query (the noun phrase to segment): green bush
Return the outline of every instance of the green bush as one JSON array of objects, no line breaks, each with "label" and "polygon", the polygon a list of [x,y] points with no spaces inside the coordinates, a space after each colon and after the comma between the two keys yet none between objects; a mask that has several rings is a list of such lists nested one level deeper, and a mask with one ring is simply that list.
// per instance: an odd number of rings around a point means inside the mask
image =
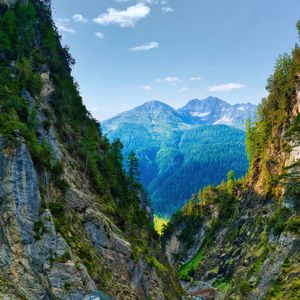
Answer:
[{"label": "green bush", "polygon": [[291,232],[298,234],[300,234],[300,216],[294,216],[288,220],[286,229]]},{"label": "green bush", "polygon": [[43,234],[44,233],[46,232],[46,228],[41,220],[36,220],[38,221],[35,221],[34,225],[35,239],[39,240]]},{"label": "green bush", "polygon": [[67,250],[65,250],[64,254],[62,256],[58,257],[52,259],[52,262],[66,263],[67,262],[70,260],[71,260],[71,255],[69,251]]},{"label": "green bush", "polygon": [[291,210],[288,208],[279,206],[277,210],[275,212],[271,217],[268,223],[269,228],[273,230],[274,235],[280,235],[285,228],[286,228],[286,224],[291,214]]},{"label": "green bush", "polygon": [[248,295],[251,290],[252,292],[253,287],[252,286],[247,280],[243,280],[239,285],[239,291],[240,291],[242,295],[246,296]]}]

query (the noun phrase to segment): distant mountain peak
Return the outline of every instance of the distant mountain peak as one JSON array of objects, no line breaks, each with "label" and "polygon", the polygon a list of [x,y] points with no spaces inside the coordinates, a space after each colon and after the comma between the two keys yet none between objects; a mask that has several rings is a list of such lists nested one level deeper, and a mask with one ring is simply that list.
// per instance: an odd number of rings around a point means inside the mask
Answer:
[{"label": "distant mountain peak", "polygon": [[173,108],[167,104],[163,102],[156,100],[152,100],[147,102],[146,102],[143,104],[135,108],[155,108],[159,109],[163,108],[173,110],[175,109]]},{"label": "distant mountain peak", "polygon": [[184,107],[198,105],[203,105],[207,104],[214,105],[221,105],[219,104],[226,105],[230,105],[229,103],[223,100],[216,97],[210,96],[204,99],[200,99],[202,100],[196,98],[189,101]]},{"label": "distant mountain peak", "polygon": [[196,123],[203,124],[211,124],[216,125],[221,124],[239,128],[244,130],[244,126],[247,119],[250,118],[255,121],[256,117],[256,111],[257,107],[254,105],[249,103],[237,104],[232,105],[225,101],[216,97],[210,96],[209,97],[201,100],[197,99],[193,99],[189,101],[186,105],[179,109],[178,112],[184,114],[185,116],[193,118]]},{"label": "distant mountain peak", "polygon": [[225,101],[216,97],[211,96],[201,100],[196,98],[191,100],[183,107],[177,110],[165,103],[158,100],[152,100],[144,103],[132,109],[103,122],[102,125],[107,128],[115,128],[125,123],[143,124],[147,126],[161,126],[168,123],[172,123],[175,129],[182,125],[217,125],[221,124],[243,129],[246,121],[249,118],[255,121],[257,107],[250,103],[236,104],[232,105]]}]

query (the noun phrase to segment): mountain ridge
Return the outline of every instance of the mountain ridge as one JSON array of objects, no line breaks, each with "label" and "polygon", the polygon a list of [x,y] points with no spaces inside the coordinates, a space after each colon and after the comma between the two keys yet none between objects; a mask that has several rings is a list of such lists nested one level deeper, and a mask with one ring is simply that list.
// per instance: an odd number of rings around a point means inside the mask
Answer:
[{"label": "mountain ridge", "polygon": [[[255,111],[256,113],[257,106],[248,102],[249,103],[240,103],[232,105],[225,101],[216,97],[210,97],[200,100],[196,98],[189,101],[183,107],[176,109],[169,105],[159,100],[150,100],[127,111],[117,114],[117,115],[103,121],[102,125],[107,133],[110,124],[117,120],[120,120],[128,118],[130,122],[141,123],[145,113],[149,113],[148,117],[151,117],[150,109],[155,112],[165,112],[172,113],[173,117],[179,119],[183,125],[226,125],[238,128],[244,130],[244,125],[247,119],[256,120]],[[156,115],[152,115],[152,117],[159,117]],[[163,117],[166,119],[167,115]],[[168,121],[171,122],[172,118]],[[160,121],[164,121],[161,118]]]}]

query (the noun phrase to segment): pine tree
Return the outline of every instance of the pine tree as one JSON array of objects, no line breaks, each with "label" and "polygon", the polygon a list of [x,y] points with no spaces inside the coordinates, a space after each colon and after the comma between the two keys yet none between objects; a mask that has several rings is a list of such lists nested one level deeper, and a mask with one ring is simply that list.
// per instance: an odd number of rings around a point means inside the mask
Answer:
[{"label": "pine tree", "polygon": [[227,175],[227,192],[231,195],[233,194],[235,182],[236,182],[235,174],[233,170],[230,170]]},{"label": "pine tree", "polygon": [[128,172],[129,180],[133,182],[138,180],[140,175],[139,166],[139,162],[137,157],[133,150],[131,151],[128,157]]},{"label": "pine tree", "polygon": [[133,150],[131,151],[128,156],[128,161],[127,159],[128,165],[128,171],[129,187],[131,198],[133,198],[134,192],[135,191],[137,186],[139,186],[138,180],[139,180],[140,173],[139,168],[139,162],[137,157]]},{"label": "pine tree", "polygon": [[251,162],[255,156],[256,151],[255,142],[255,136],[254,129],[252,123],[250,119],[249,118],[246,122],[245,126],[246,132],[246,149],[247,155],[249,162]]}]

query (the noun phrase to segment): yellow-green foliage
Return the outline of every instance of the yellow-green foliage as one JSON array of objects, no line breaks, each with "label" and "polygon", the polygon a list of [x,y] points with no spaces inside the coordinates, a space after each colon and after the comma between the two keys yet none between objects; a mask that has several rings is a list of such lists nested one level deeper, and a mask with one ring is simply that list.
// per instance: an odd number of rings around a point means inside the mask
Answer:
[{"label": "yellow-green foliage", "polygon": [[167,225],[169,221],[170,220],[157,216],[159,215],[154,215],[154,227],[156,231],[159,235],[162,235],[163,234],[163,230],[166,225],[167,227]]},{"label": "yellow-green foliage", "polygon": [[168,272],[168,270],[163,264],[159,262],[157,258],[153,256],[151,259],[150,264],[152,265],[158,270],[162,272]]},{"label": "yellow-green foliage", "polygon": [[227,280],[223,278],[217,280],[213,283],[213,287],[215,287],[220,292],[221,292],[222,295],[226,295],[226,294],[230,287],[230,281]]}]

